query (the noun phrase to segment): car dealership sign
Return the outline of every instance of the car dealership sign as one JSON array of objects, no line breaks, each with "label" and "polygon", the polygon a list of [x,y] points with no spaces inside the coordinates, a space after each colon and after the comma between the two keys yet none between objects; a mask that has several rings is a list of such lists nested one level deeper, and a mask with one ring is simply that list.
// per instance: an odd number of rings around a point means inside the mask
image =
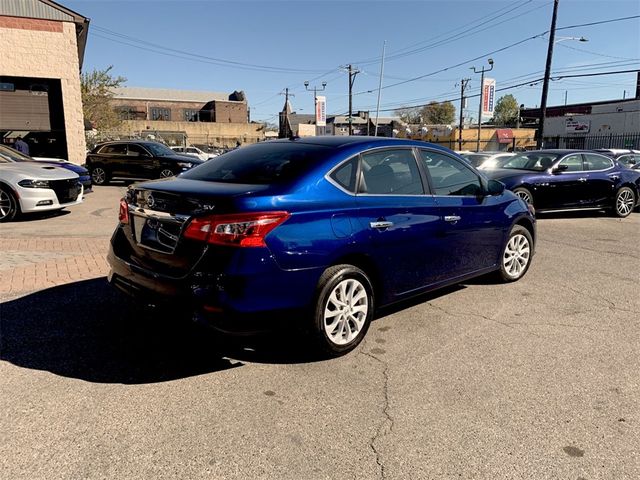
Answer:
[{"label": "car dealership sign", "polygon": [[482,86],[483,96],[482,115],[486,115],[488,116],[493,115],[494,111],[495,99],[495,88],[496,84],[495,79],[485,78]]},{"label": "car dealership sign", "polygon": [[326,96],[316,96],[316,126],[326,126]]},{"label": "car dealership sign", "polygon": [[575,120],[568,117],[565,121],[565,129],[566,133],[589,133],[590,129],[590,120]]}]

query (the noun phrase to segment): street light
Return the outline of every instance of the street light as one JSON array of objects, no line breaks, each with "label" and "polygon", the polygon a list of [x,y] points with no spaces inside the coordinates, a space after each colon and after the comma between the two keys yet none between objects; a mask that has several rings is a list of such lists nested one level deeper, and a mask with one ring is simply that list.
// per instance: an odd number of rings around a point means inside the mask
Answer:
[{"label": "street light", "polygon": [[[306,90],[309,91],[313,91],[314,105],[314,110],[316,118],[316,128],[318,128],[317,123],[317,91],[324,91],[328,82],[324,81],[322,83],[322,88],[317,88],[319,87],[315,86],[311,89],[309,88],[310,82],[305,80],[304,85]],[[321,135],[324,135],[325,131],[325,127],[323,125]]]},{"label": "street light", "polygon": [[[492,58],[488,58],[488,64],[490,65],[490,69],[485,69],[484,65],[480,71],[481,75],[480,90],[480,99],[479,108],[478,125],[477,142],[477,146],[476,151],[480,151],[481,124],[482,118],[483,94],[484,73],[492,70],[494,66],[494,62]],[[470,68],[472,68],[474,73],[479,73],[475,66]]]},{"label": "street light", "polygon": [[544,147],[544,121],[546,117],[546,112],[547,100],[551,70],[553,51],[554,44],[565,40],[577,40],[581,42],[589,41],[583,37],[561,37],[555,38],[557,14],[559,0],[554,0],[552,19],[551,26],[549,33],[549,40],[544,79],[540,107],[540,114],[537,144],[537,148],[540,149]]}]

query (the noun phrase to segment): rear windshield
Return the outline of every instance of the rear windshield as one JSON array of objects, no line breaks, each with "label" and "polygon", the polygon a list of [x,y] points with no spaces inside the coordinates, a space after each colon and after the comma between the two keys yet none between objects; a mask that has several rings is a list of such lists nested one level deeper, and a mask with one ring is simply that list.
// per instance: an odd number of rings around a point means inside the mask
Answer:
[{"label": "rear windshield", "polygon": [[330,155],[334,148],[324,146],[289,143],[263,143],[255,145],[248,146],[237,149],[214,158],[182,174],[181,178],[227,183],[250,184],[267,184],[285,183],[296,179],[307,173]]}]

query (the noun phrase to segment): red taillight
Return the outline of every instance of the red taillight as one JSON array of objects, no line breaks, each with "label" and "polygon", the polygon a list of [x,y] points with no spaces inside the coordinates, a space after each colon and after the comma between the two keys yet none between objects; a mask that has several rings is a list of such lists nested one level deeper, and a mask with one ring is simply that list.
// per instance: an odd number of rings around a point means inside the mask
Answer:
[{"label": "red taillight", "polygon": [[185,230],[184,237],[213,244],[247,247],[262,247],[266,245],[264,241],[266,235],[289,218],[290,213],[282,211],[224,215],[217,215],[193,219]]},{"label": "red taillight", "polygon": [[119,222],[123,224],[128,224],[129,222],[129,216],[128,205],[125,199],[121,199],[120,201],[119,216]]}]

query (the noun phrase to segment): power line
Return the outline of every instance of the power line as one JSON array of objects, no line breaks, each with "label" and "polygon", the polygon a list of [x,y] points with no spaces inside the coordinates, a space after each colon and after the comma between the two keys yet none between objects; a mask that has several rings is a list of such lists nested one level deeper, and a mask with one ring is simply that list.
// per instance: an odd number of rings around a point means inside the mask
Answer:
[{"label": "power line", "polygon": [[[599,76],[614,75],[639,72],[637,69],[631,69],[629,70],[622,70],[605,72],[583,73],[571,75],[567,75],[551,76],[551,80],[554,81],[570,78],[578,78]],[[509,90],[525,86],[532,86],[543,81],[545,77],[541,77],[536,79],[527,81],[513,85],[506,86],[495,90],[497,92]],[[381,111],[387,111],[402,110],[427,106],[426,102],[425,104],[415,105],[397,108],[381,109]],[[460,97],[440,101],[440,103],[447,101],[452,102],[460,101]],[[472,98],[479,97],[480,93],[468,95],[465,98]]]},{"label": "power line", "polygon": [[[92,25],[93,29],[110,36],[100,35],[94,32],[94,34],[102,38],[119,43],[160,54],[209,63],[227,67],[258,71],[263,71],[279,73],[292,73],[301,74],[318,73],[322,71],[318,70],[310,70],[255,64],[240,62],[198,54],[168,47],[116,32],[97,25]],[[110,37],[116,37],[120,39],[112,38]]]},{"label": "power line", "polygon": [[[547,34],[549,30],[540,33],[513,43],[495,50],[483,54],[473,58],[439,70],[388,85],[382,87],[382,89],[390,88],[408,83],[440,73],[481,59],[485,57],[499,53],[534,39],[542,37]],[[556,30],[561,30],[585,26],[601,25],[604,24],[628,20],[636,18],[640,18],[640,14],[636,16],[633,16],[617,18],[595,22],[588,23],[556,28]],[[371,90],[366,92],[357,92],[355,95],[372,92],[378,90]]]},{"label": "power line", "polygon": [[611,23],[639,18],[640,18],[640,15],[633,15],[635,16],[622,17],[611,19],[594,22],[579,24],[561,27],[556,28],[556,30],[563,30],[580,27],[591,26]]}]

